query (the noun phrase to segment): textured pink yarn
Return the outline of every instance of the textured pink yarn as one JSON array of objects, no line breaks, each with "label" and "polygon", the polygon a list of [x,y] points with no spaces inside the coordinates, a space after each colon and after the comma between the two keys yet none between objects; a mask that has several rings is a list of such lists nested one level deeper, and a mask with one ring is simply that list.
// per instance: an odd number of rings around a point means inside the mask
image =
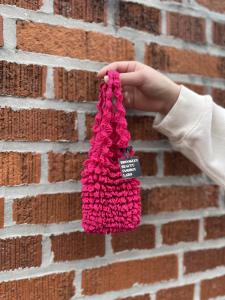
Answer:
[{"label": "textured pink yarn", "polygon": [[[93,134],[90,143],[90,148],[88,154],[88,158],[84,161],[81,176],[82,189],[81,193],[82,201],[82,227],[86,232],[104,234],[134,230],[140,222],[141,212],[140,181],[136,178],[132,178],[126,179],[122,177],[118,160],[123,154],[119,148],[128,147],[131,136],[127,128],[127,122],[125,116],[125,110],[122,102],[123,98],[118,71],[111,70],[107,72],[109,79],[107,83],[103,82],[100,84],[99,97],[97,105],[97,112],[95,116],[95,121],[92,127]],[[132,148],[130,152],[130,156],[134,156],[135,152]],[[115,98],[114,104],[112,100],[113,94]]]}]

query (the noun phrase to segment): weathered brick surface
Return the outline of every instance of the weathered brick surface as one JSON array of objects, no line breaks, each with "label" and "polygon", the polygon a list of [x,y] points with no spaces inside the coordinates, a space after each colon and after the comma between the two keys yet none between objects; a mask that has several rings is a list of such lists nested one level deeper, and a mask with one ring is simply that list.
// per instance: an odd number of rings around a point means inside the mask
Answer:
[{"label": "weathered brick surface", "polygon": [[214,56],[208,54],[198,53],[192,50],[188,50],[180,49],[173,47],[159,45],[155,43],[151,43],[150,45],[146,45],[145,59],[145,63],[156,69],[168,72],[175,73],[193,74],[202,76],[211,77],[224,78],[225,74],[225,57]]},{"label": "weathered brick surface", "polygon": [[79,219],[82,217],[81,212],[81,204],[80,193],[73,192],[75,193],[42,194],[37,196],[20,198],[14,200],[13,205],[13,219],[17,224],[21,224],[25,223],[30,224],[46,224],[63,222],[67,222]]},{"label": "weathered brick surface", "polygon": [[201,300],[210,300],[210,299],[225,295],[225,276],[221,276],[219,277],[218,277],[202,281],[201,284]]},{"label": "weathered brick surface", "polygon": [[118,298],[115,300],[151,300],[150,295],[146,294],[144,295],[140,295],[134,296],[123,298]]},{"label": "weathered brick surface", "polygon": [[224,108],[225,108],[225,90],[224,90],[217,88],[212,88],[212,97],[214,102],[216,102],[216,103]]},{"label": "weathered brick surface", "polygon": [[56,235],[51,236],[52,248],[54,255],[54,261],[77,260],[82,259],[86,259],[91,257],[100,256],[104,256],[105,252],[105,239],[104,235],[86,233],[84,232],[72,232],[72,233]]},{"label": "weathered brick surface", "polygon": [[15,5],[19,7],[31,10],[39,10],[43,3],[43,0],[34,0],[30,1],[24,0],[0,0],[0,4]]},{"label": "weathered brick surface", "polygon": [[42,66],[30,64],[28,65],[4,61],[0,61],[0,95],[10,95],[24,97],[43,97],[46,87],[46,76],[47,70],[46,66]]},{"label": "weathered brick surface", "polygon": [[55,98],[73,102],[78,101],[98,101],[98,87],[99,89],[98,80],[95,72],[91,72],[82,70],[72,70],[68,71],[63,68],[54,68],[54,86]]},{"label": "weathered brick surface", "polygon": [[206,185],[204,186],[177,186],[161,187],[157,187],[150,189],[142,190],[142,212],[144,215],[149,214],[155,214],[165,212],[172,212],[184,210],[194,210],[207,208],[214,207],[218,207],[218,203],[219,193],[218,186],[214,185]]},{"label": "weathered brick surface", "polygon": [[90,140],[93,135],[93,133],[92,128],[94,124],[94,120],[95,116],[94,114],[86,113],[85,115],[85,119],[86,133],[85,138],[88,140]]},{"label": "weathered brick surface", "polygon": [[[118,38],[108,35],[96,32],[81,30],[83,29],[72,29],[60,26],[56,26],[40,23],[21,21],[17,21],[17,48],[22,50],[64,56],[68,56],[73,58],[86,59],[101,61],[130,60],[134,59],[134,47],[132,43],[126,39]],[[57,40],[57,48],[55,42]]]},{"label": "weathered brick surface", "polygon": [[138,228],[134,230],[129,232],[125,232],[114,234],[112,234],[112,247],[114,252],[125,251],[123,250],[142,249],[150,249],[155,247],[155,229],[154,225],[148,224],[144,224],[146,225],[141,225],[137,227]]},{"label": "weathered brick surface", "polygon": [[157,153],[153,153],[137,151],[135,152],[135,156],[138,156],[139,158],[141,168],[141,172],[142,176],[155,176],[157,173],[158,169],[156,160],[157,156]]},{"label": "weathered brick surface", "polygon": [[0,185],[14,185],[34,183],[40,183],[40,167],[41,159],[40,154],[36,154],[29,152],[25,152],[21,153],[17,152],[0,152],[0,170],[1,168],[0,177]]},{"label": "weathered brick surface", "polygon": [[0,18],[0,46],[1,48],[4,44],[3,37],[3,19],[1,15]]},{"label": "weathered brick surface", "polygon": [[83,19],[84,21],[91,22],[106,22],[106,12],[105,8],[106,8],[105,0],[54,0],[54,13],[57,14],[67,17],[77,19]]},{"label": "weathered brick surface", "polygon": [[202,173],[202,171],[192,162],[182,154],[179,152],[174,151],[172,152],[164,152],[164,175],[167,176],[183,176],[198,175]]},{"label": "weathered brick surface", "polygon": [[49,167],[49,171],[48,178],[50,182],[54,182],[70,180],[78,180],[80,179],[80,175],[83,165],[84,160],[87,158],[87,153],[73,153],[69,152],[61,153],[56,153],[52,151],[48,153]]},{"label": "weathered brick surface", "polygon": [[162,225],[161,230],[162,238],[162,242],[165,244],[172,245],[181,242],[189,242],[196,241],[198,240],[199,222],[198,220],[182,220],[180,221],[176,221],[167,223]]},{"label": "weathered brick surface", "polygon": [[132,140],[157,140],[166,139],[166,137],[162,134],[152,128],[154,117],[146,116],[134,116],[128,115],[126,117],[128,125],[128,130],[130,131]]},{"label": "weathered brick surface", "polygon": [[224,266],[225,264],[225,249],[224,247],[222,248],[214,249],[210,249],[191,251],[184,254],[184,261],[185,273],[203,272],[204,271],[215,268],[219,266]]},{"label": "weathered brick surface", "polygon": [[205,230],[206,234],[205,239],[213,239],[224,238],[225,236],[225,215],[221,215],[223,216],[219,216],[209,217],[205,218],[204,222],[205,226]]},{"label": "weathered brick surface", "polygon": [[216,22],[213,22],[213,42],[218,45],[224,47],[225,45],[225,24]]},{"label": "weathered brick surface", "polygon": [[4,198],[0,198],[0,227],[1,229],[4,225]]},{"label": "weathered brick surface", "polygon": [[130,288],[134,283],[147,284],[158,282],[178,277],[178,264],[176,255],[166,255],[152,258],[122,262],[117,262],[106,266],[84,270],[82,273],[82,284],[83,294],[88,295],[96,294],[100,294],[109,291]]},{"label": "weathered brick surface", "polygon": [[62,140],[73,141],[77,141],[77,132],[74,128],[75,126],[75,121],[77,116],[77,112],[66,112],[61,110],[45,109],[26,109],[16,110],[16,111],[9,107],[5,107],[0,109],[0,139],[5,140],[13,140],[36,141],[44,140],[55,141]]},{"label": "weathered brick surface", "polygon": [[223,1],[217,0],[197,0],[197,3],[201,5],[206,7],[207,8],[211,11],[216,11],[220,13],[224,13],[225,11],[225,3]]},{"label": "weathered brick surface", "polygon": [[128,1],[129,2],[120,1],[119,4],[119,12],[117,16],[116,24],[120,26],[124,26],[131,27],[135,29],[146,31],[150,33],[156,34],[160,34],[161,30],[161,14],[159,9],[153,7],[149,7],[141,4],[135,3]]},{"label": "weathered brick surface", "polygon": [[173,300],[177,299],[184,300],[193,300],[194,294],[194,285],[187,285],[183,286],[172,288],[161,290],[158,293],[157,291],[157,295],[156,300]]},{"label": "weathered brick surface", "polygon": [[[0,300],[69,300],[82,294],[96,298],[107,298],[108,293],[119,300],[194,300],[195,284],[200,283],[201,300],[225,296],[225,276],[216,278],[217,268],[225,265],[225,246],[218,248],[217,244],[225,238],[225,215],[220,215],[220,190],[217,184],[185,184],[185,180],[190,176],[202,175],[202,171],[180,152],[170,151],[166,146],[168,138],[153,128],[154,114],[144,114],[127,110],[126,118],[131,136],[131,143],[138,144],[135,154],[139,157],[144,184],[141,190],[142,216],[150,220],[159,217],[161,225],[143,221],[135,230],[113,234],[109,237],[87,233],[78,227],[71,230],[72,223],[79,223],[82,218],[82,206],[81,191],[74,192],[73,185],[79,186],[84,162],[88,156],[86,145],[90,141],[95,114],[93,110],[98,98],[100,79],[96,74],[103,65],[117,61],[141,60],[152,67],[168,74],[180,74],[177,82],[202,95],[212,93],[215,102],[225,107],[225,89],[213,87],[225,78],[225,57],[222,53],[225,44],[223,15],[225,8],[222,0],[192,0],[191,7],[186,5],[188,1],[176,0],[158,0],[156,5],[148,1],[122,0],[115,1],[107,0],[0,0],[0,47],[1,51],[0,72],[0,144],[2,148],[0,155],[0,244],[0,273],[4,273],[4,282],[0,282]],[[176,246],[181,243],[199,244],[197,249],[185,248],[184,257],[179,267]],[[135,288],[140,284],[159,287],[144,292]],[[198,242],[199,224],[203,214],[203,240]],[[160,247],[156,257],[145,255],[148,251],[153,253],[159,242]],[[168,181],[171,176],[180,177],[180,183],[172,184]],[[147,183],[152,176],[156,186],[147,188]],[[182,285],[179,279],[179,269],[185,270]],[[81,266],[79,278],[75,280],[75,268]],[[110,251],[121,259],[108,260]],[[187,278],[193,275],[196,280],[191,285]],[[212,43],[205,38],[206,28],[208,35],[212,37]],[[72,272],[62,270],[62,266],[67,266]],[[211,19],[212,26],[205,25]],[[176,218],[183,213],[186,217]],[[95,262],[89,266],[88,260]],[[13,31],[16,35],[13,43]],[[147,144],[153,145],[147,150]],[[135,259],[133,253],[139,253]],[[198,11],[198,16],[191,12]],[[206,242],[209,249],[203,246]]]},{"label": "weathered brick surface", "polygon": [[41,243],[42,237],[39,235],[35,236],[29,236],[10,238],[4,239],[0,239],[1,258],[0,271],[17,269],[18,268],[37,267],[41,265],[42,255],[42,248]]},{"label": "weathered brick surface", "polygon": [[70,271],[72,272],[64,273],[52,274],[33,278],[29,278],[17,280],[8,281],[4,282],[4,281],[0,282],[0,290],[1,300],[14,300],[12,299],[21,300],[69,300],[75,294],[75,289],[73,285],[73,281],[75,276],[75,271]]},{"label": "weathered brick surface", "polygon": [[168,12],[167,15],[167,34],[171,35],[177,38],[180,38],[186,41],[199,44],[204,44],[206,43],[206,39],[205,28],[206,27],[205,20],[202,18],[185,15],[173,12]]}]

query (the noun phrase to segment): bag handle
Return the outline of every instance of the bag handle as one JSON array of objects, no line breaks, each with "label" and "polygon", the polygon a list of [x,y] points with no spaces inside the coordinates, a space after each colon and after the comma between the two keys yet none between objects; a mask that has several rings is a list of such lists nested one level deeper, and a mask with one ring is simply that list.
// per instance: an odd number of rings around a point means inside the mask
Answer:
[{"label": "bag handle", "polygon": [[[112,78],[113,82],[113,91],[112,91],[116,101],[115,100],[114,106],[115,104],[116,111],[113,117],[113,120],[116,124],[116,129],[117,138],[115,142],[119,152],[118,157],[121,157],[121,149],[125,148],[127,151],[131,136],[129,131],[127,127],[128,127],[127,121],[125,115],[126,117],[126,111],[123,105],[123,98],[119,72],[111,70],[113,71],[107,71],[107,75]],[[135,152],[131,146],[130,145],[129,150],[130,155],[134,155]]]},{"label": "bag handle", "polygon": [[[94,124],[92,127],[93,135],[90,141],[91,146],[90,154],[95,161],[100,161],[105,162],[109,160],[111,164],[112,162],[111,158],[116,160],[122,156],[120,148],[127,148],[129,143],[130,138],[130,134],[127,128],[127,122],[125,116],[126,112],[122,103],[123,97],[121,89],[121,85],[118,71],[110,70],[106,72],[109,78],[107,83],[101,82],[99,90],[99,100],[97,104],[97,108],[98,110],[96,114]],[[130,153],[132,156],[134,152],[132,148]]]}]

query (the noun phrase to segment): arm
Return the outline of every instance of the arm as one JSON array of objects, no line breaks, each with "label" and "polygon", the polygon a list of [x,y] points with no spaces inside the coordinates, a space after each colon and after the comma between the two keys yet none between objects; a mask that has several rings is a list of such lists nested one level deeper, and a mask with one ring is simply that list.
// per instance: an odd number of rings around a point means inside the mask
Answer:
[{"label": "arm", "polygon": [[216,183],[225,188],[225,109],[215,103],[210,95],[200,95],[189,89],[183,85],[181,85],[180,93],[178,99],[166,115],[159,113],[156,114],[152,127],[167,136],[173,148],[181,153],[192,161]]}]

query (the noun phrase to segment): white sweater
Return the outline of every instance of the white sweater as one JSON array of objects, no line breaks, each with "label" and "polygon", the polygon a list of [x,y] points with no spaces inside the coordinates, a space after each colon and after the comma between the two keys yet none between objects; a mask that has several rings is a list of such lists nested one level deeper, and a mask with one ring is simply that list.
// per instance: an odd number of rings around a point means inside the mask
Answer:
[{"label": "white sweater", "polygon": [[179,97],[168,113],[164,115],[157,113],[154,119],[153,126],[155,129],[167,136],[173,149],[179,151],[194,163],[217,184],[225,188],[225,109],[215,103],[210,95],[200,95],[183,85],[181,86]]}]

